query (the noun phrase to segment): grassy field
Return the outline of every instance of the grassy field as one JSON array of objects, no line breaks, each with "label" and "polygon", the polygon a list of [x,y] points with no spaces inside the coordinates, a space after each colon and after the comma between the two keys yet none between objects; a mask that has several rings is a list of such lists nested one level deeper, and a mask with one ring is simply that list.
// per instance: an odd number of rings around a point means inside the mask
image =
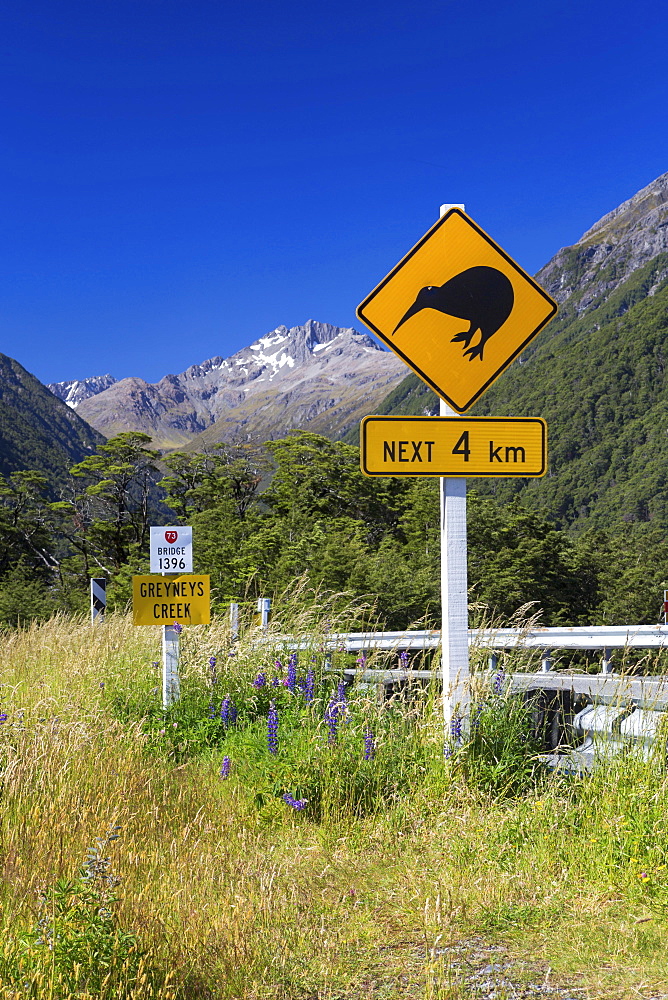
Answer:
[{"label": "grassy field", "polygon": [[606,762],[585,778],[546,774],[526,733],[522,709],[502,694],[482,690],[472,737],[460,746],[444,740],[439,700],[430,690],[380,706],[369,690],[339,690],[336,676],[323,675],[322,628],[343,626],[330,613],[288,607],[274,626],[302,634],[310,645],[293,668],[280,642],[259,644],[257,631],[246,629],[234,656],[224,622],[183,631],[183,699],[167,714],[160,709],[159,634],[118,615],[97,626],[64,618],[1,637],[0,658],[0,759],[2,790],[0,997],[291,1000],[497,997],[668,998],[668,783],[664,756],[648,761],[631,754]]}]

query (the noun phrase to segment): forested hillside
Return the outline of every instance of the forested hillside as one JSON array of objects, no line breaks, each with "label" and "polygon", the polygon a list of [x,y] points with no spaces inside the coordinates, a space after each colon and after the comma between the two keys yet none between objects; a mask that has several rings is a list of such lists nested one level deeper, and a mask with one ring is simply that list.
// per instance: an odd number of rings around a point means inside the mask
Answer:
[{"label": "forested hillside", "polygon": [[[261,447],[224,445],[207,454],[173,453],[165,459],[168,472],[160,484],[167,510],[164,522],[193,525],[195,572],[211,573],[214,608],[225,614],[229,600],[249,600],[305,585],[356,596],[375,608],[381,622],[397,629],[421,621],[434,626],[440,617],[438,481],[427,479],[370,479],[360,474],[358,448],[309,433],[299,432]],[[127,433],[113,438],[76,466],[59,502],[46,499],[43,480],[34,473],[15,473],[0,491],[0,623],[13,624],[57,610],[86,607],[89,575],[107,576],[111,606],[124,608],[130,598],[132,573],[148,572],[148,529],[152,516],[149,504],[160,460],[146,435]],[[508,618],[529,601],[547,624],[654,622],[660,618],[668,557],[668,544],[658,536],[648,548],[646,538],[627,533],[585,532],[576,541],[541,515],[516,502],[505,506],[471,491],[469,505],[469,584],[478,612]]]},{"label": "forested hillside", "polygon": [[509,480],[483,486],[484,491],[505,501],[520,493],[532,507],[577,530],[631,522],[650,522],[664,529],[668,526],[668,387],[666,376],[668,320],[668,280],[663,276],[668,265],[668,255],[662,254],[641,268],[601,306],[580,316],[566,312],[523,364],[514,366],[493,388],[475,409],[478,414],[537,415],[547,419],[549,431],[549,473],[542,481]]},{"label": "forested hillside", "polygon": [[104,441],[104,437],[88,425],[16,361],[0,353],[0,474],[4,477],[19,470],[35,470],[44,475],[50,486],[55,487],[64,484],[69,466],[93,452],[96,446]]}]

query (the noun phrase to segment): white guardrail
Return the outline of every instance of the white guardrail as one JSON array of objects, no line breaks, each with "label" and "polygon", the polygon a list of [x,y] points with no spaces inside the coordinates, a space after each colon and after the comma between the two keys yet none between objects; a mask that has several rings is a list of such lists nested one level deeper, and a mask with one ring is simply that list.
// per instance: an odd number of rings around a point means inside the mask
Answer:
[{"label": "white guardrail", "polygon": [[[469,646],[490,650],[490,671],[497,669],[497,650],[542,649],[541,672],[508,673],[507,679],[512,691],[535,692],[539,697],[537,711],[543,714],[542,727],[548,733],[546,750],[561,752],[547,754],[553,766],[578,771],[591,767],[595,756],[634,745],[647,754],[661,726],[661,717],[668,708],[668,677],[614,673],[612,651],[623,649],[668,649],[668,625],[629,625],[625,626],[595,626],[476,629],[469,629]],[[417,653],[438,649],[441,633],[437,630],[408,630],[403,632],[369,632],[328,634],[322,644],[325,650],[335,652],[407,651]],[[344,669],[345,674],[369,685],[396,685],[412,680],[429,680],[438,676],[438,666],[432,670],[404,668],[370,669],[363,664],[356,668]],[[552,650],[598,650],[602,652],[601,673],[552,672]],[[289,641],[289,647],[296,650],[309,646],[307,642]],[[570,737],[571,747],[563,747]]]},{"label": "white guardrail", "polygon": [[[520,690],[536,688],[567,691],[606,701],[621,698],[637,704],[668,707],[668,677],[614,674],[612,652],[621,649],[661,649],[668,646],[668,625],[630,625],[626,626],[594,626],[476,629],[469,629],[469,646],[490,650],[490,670],[497,667],[496,650],[538,649],[543,651],[540,673],[510,673],[513,688]],[[440,630],[408,630],[391,632],[330,633],[321,643],[325,650],[333,652],[409,651],[415,653],[436,650],[440,644]],[[553,672],[551,652],[555,650],[602,650],[601,673]],[[345,671],[366,682],[376,681],[391,684],[410,679],[429,679],[438,674],[437,670],[416,670],[409,667],[389,669],[349,669]],[[288,644],[293,649],[308,648],[309,641],[291,640]]]},{"label": "white guardrail", "polygon": [[[650,625],[547,627],[536,627],[528,629],[510,628],[469,629],[469,646],[493,649],[533,648],[546,649],[612,649],[629,647],[640,648],[657,648],[668,647],[668,625]],[[405,650],[423,650],[437,648],[440,643],[440,630],[407,630],[390,632],[331,633],[324,640],[326,648],[353,651],[368,649]]]},{"label": "white guardrail", "polygon": [[[664,724],[668,707],[668,676],[644,675],[627,671],[615,673],[613,660],[614,650],[649,649],[659,651],[668,646],[668,624],[651,625],[591,626],[468,629],[469,647],[489,650],[489,672],[498,671],[497,650],[541,650],[541,672],[505,672],[506,682],[512,691],[527,693],[535,715],[542,718],[536,728],[542,731],[546,750],[560,752],[547,754],[553,766],[578,771],[591,766],[595,755],[636,746],[644,753],[649,753],[658,733],[666,731]],[[406,630],[379,632],[330,633],[319,643],[325,652],[361,653],[375,651],[399,654],[403,651],[418,653],[439,649],[441,639],[440,630]],[[429,669],[415,669],[408,665],[394,668],[369,669],[358,657],[358,667],[343,669],[345,676],[369,686],[387,687],[439,678],[439,665]],[[573,671],[553,671],[553,650],[601,650],[601,671],[597,674]],[[312,648],[312,640],[273,636],[271,640],[296,651]],[[271,601],[261,598],[257,605],[262,628],[267,629]],[[238,634],[239,605],[233,602],[229,610],[233,637]]]}]

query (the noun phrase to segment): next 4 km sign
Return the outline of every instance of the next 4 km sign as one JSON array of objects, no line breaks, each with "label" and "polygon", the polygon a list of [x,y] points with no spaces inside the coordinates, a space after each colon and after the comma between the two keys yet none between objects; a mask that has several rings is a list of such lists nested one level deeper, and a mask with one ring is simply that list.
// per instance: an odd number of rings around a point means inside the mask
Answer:
[{"label": "next 4 km sign", "polygon": [[368,416],[361,423],[361,469],[368,476],[414,476],[460,478],[481,477],[542,477],[547,470],[547,425],[541,418],[447,417],[408,417]]}]

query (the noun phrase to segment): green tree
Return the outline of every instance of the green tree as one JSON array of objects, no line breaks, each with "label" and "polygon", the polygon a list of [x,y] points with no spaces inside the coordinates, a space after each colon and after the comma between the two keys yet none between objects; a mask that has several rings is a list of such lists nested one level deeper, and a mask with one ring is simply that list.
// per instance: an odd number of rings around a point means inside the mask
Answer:
[{"label": "green tree", "polygon": [[215,446],[213,451],[202,453],[173,452],[164,459],[170,474],[162,479],[158,485],[166,491],[166,503],[182,521],[187,521],[196,515],[219,505],[222,499],[227,497],[231,499],[235,515],[242,519],[257,503],[261,484],[268,474],[270,467],[268,456],[263,448],[251,445],[231,445],[222,443]]},{"label": "green tree", "polygon": [[0,576],[21,562],[24,573],[29,572],[45,581],[58,572],[59,560],[55,552],[52,521],[45,496],[48,485],[46,477],[34,471],[20,471],[11,474],[7,481],[0,481]]},{"label": "green tree", "polygon": [[77,545],[87,561],[92,553],[97,564],[108,572],[119,569],[129,558],[132,552],[142,549],[147,541],[151,493],[156,481],[158,452],[147,447],[151,440],[148,435],[137,432],[123,432],[98,447],[97,454],[87,457],[70,470],[71,476],[85,481],[84,489],[76,493],[72,498],[53,505],[53,509],[61,512],[69,521],[69,528],[62,528],[72,544]]}]

